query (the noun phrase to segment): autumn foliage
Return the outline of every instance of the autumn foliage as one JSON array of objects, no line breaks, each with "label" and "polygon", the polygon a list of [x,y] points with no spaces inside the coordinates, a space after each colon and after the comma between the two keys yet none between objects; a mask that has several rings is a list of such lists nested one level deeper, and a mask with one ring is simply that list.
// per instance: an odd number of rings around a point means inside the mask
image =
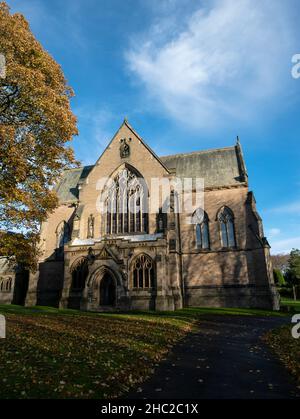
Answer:
[{"label": "autumn foliage", "polygon": [[[51,189],[63,169],[75,163],[72,149],[65,145],[77,134],[76,119],[70,108],[70,99],[73,95],[73,91],[67,84],[60,66],[55,61],[34,37],[26,20],[21,14],[11,14],[6,3],[0,2],[0,53],[6,57],[6,76],[0,79],[0,231],[0,255],[15,255],[18,261],[30,266],[34,266],[38,237],[39,225],[57,205],[57,197]],[[17,233],[6,235],[7,231]]]}]

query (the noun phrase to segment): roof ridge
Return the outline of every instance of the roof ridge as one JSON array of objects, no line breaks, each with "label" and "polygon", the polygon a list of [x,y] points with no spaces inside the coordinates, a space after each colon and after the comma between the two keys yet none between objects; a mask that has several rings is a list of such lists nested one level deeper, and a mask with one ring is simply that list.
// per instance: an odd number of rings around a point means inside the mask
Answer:
[{"label": "roof ridge", "polygon": [[125,124],[129,130],[133,131],[132,132],[139,140],[144,146],[157,160],[164,168],[169,174],[169,170],[168,167],[164,165],[164,163],[160,160],[160,156],[158,156],[155,152],[147,143],[137,132],[129,123],[127,118],[125,118],[123,124]]},{"label": "roof ridge", "polygon": [[174,157],[185,156],[201,154],[209,153],[226,150],[234,150],[235,148],[235,146],[228,146],[226,147],[218,148],[203,150],[196,151],[190,152],[186,152],[173,154],[160,156],[161,159]]},{"label": "roof ridge", "polygon": [[96,165],[82,165],[84,166],[80,166],[73,168],[64,169],[63,172],[75,171],[81,169],[93,167]]}]

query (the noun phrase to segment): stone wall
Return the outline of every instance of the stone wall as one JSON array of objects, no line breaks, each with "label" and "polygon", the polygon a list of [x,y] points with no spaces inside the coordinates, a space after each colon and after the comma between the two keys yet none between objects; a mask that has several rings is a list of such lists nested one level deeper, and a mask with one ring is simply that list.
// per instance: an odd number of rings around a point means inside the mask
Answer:
[{"label": "stone wall", "polygon": [[11,304],[13,300],[14,292],[16,265],[11,262],[8,258],[4,257],[0,257],[0,304]]}]

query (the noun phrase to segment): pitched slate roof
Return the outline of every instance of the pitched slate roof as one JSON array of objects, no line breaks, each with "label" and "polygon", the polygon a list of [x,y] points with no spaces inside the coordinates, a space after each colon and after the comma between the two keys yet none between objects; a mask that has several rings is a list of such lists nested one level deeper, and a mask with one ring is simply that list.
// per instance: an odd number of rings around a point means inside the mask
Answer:
[{"label": "pitched slate roof", "polygon": [[78,198],[78,185],[81,181],[87,177],[91,170],[92,170],[93,166],[85,166],[81,167],[64,171],[64,172],[60,180],[55,189],[59,198],[60,202],[76,202]]},{"label": "pitched slate roof", "polygon": [[[175,171],[176,176],[180,178],[204,178],[205,188],[212,188],[227,187],[237,185],[247,181],[247,175],[240,145],[238,142],[236,146],[189,153],[185,153],[159,157],[163,164],[171,171]],[[56,189],[60,202],[76,202],[78,199],[78,186],[88,175],[94,166],[87,166],[65,171]]]},{"label": "pitched slate roof", "polygon": [[220,149],[215,149],[184,154],[179,154],[160,157],[160,158],[169,169],[175,169],[177,178],[204,178],[205,188],[231,186],[239,184],[245,180],[246,173],[241,153],[240,146],[234,146]]}]

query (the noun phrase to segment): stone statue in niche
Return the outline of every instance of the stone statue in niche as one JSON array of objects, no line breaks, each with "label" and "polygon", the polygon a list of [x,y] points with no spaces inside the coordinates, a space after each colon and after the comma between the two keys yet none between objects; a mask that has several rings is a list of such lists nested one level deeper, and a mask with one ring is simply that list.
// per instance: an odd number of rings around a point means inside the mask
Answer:
[{"label": "stone statue in niche", "polygon": [[162,217],[160,216],[159,220],[158,225],[159,232],[163,232],[164,228],[164,222]]},{"label": "stone statue in niche", "polygon": [[94,238],[94,216],[91,214],[88,219],[88,238]]},{"label": "stone statue in niche", "polygon": [[157,229],[158,233],[163,233],[164,231],[165,224],[164,219],[165,214],[163,214],[162,209],[161,207],[159,210],[159,212],[157,216]]},{"label": "stone statue in niche", "polygon": [[127,139],[129,140],[123,139],[121,139],[120,142],[121,143],[120,150],[120,157],[122,158],[126,158],[130,156],[130,144],[129,146],[128,142],[131,142],[131,138]]},{"label": "stone statue in niche", "polygon": [[87,261],[88,259],[88,264],[91,265],[94,263],[96,257],[94,253],[92,248],[90,247],[88,250]]}]

